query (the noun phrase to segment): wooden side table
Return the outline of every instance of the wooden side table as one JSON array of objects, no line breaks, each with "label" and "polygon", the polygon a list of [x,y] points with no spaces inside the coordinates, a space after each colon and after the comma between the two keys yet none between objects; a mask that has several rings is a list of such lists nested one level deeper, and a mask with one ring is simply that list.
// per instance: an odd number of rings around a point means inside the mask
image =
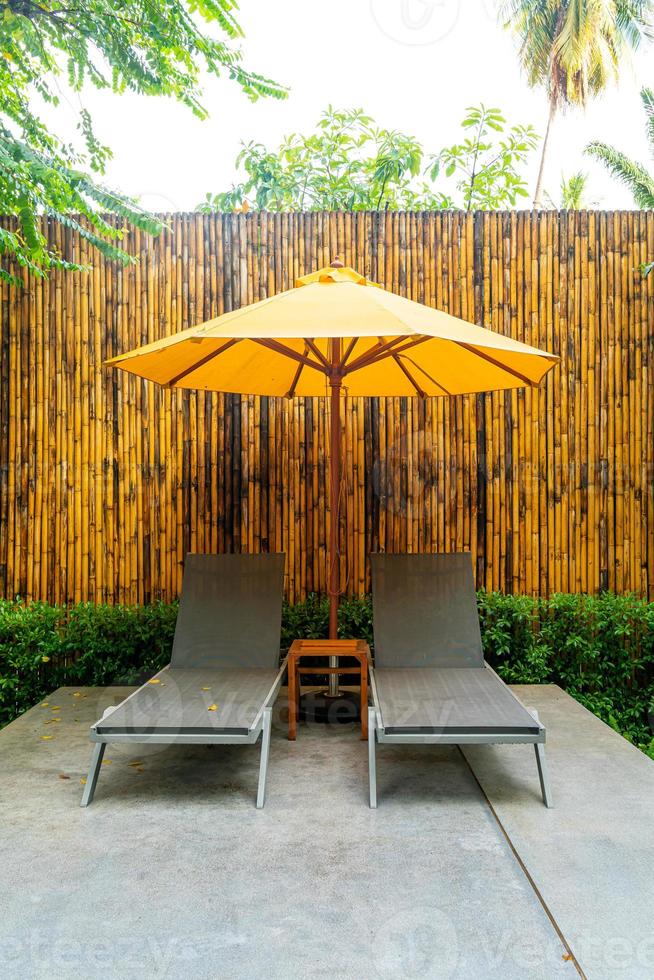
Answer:
[{"label": "wooden side table", "polygon": [[301,667],[300,662],[303,657],[347,657],[356,659],[359,665],[360,683],[361,727],[362,739],[368,739],[368,666],[370,658],[370,648],[364,640],[316,640],[298,639],[292,643],[288,656],[288,684],[289,706],[288,740],[296,740],[297,720],[299,709],[300,686],[299,675],[345,674],[354,672],[357,668],[335,667]]}]

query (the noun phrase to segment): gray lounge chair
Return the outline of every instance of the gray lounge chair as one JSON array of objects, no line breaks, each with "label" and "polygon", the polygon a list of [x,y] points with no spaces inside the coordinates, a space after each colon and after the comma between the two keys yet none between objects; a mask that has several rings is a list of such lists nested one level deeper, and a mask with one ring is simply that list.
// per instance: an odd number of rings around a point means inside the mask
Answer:
[{"label": "gray lounge chair", "polygon": [[552,805],[544,748],[546,733],[535,712],[530,712],[484,661],[470,554],[408,555],[372,555],[374,642],[374,668],[370,668],[372,705],[369,709],[369,759],[370,807],[376,807],[376,743],[440,743],[465,745],[483,743],[530,743],[534,745],[543,801],[547,807]]},{"label": "gray lounge chair", "polygon": [[186,558],[182,590],[170,664],[114,708],[110,708],[90,729],[90,740],[95,743],[81,805],[86,807],[92,800],[106,744],[111,743],[176,744],[254,744],[262,733],[257,808],[264,805],[270,740],[272,707],[282,682],[286,664],[279,661],[284,554],[262,555],[190,555]]}]

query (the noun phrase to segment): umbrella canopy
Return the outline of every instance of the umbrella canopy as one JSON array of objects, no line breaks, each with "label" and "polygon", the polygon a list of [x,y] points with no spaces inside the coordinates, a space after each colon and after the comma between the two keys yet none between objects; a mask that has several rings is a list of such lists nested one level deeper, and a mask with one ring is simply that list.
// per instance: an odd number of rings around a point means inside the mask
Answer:
[{"label": "umbrella canopy", "polygon": [[330,381],[338,375],[350,396],[442,396],[537,385],[558,357],[384,290],[350,268],[332,266],[296,280],[294,288],[116,357],[107,363],[166,386],[272,396],[323,396]]},{"label": "umbrella canopy", "polygon": [[338,528],[341,458],[340,394],[344,386],[350,396],[444,396],[538,385],[558,357],[384,290],[337,259],[329,266],[296,280],[294,288],[113,358],[108,364],[168,387],[274,396],[320,396],[329,392],[331,399],[330,520],[330,637],[336,637],[339,587]]}]

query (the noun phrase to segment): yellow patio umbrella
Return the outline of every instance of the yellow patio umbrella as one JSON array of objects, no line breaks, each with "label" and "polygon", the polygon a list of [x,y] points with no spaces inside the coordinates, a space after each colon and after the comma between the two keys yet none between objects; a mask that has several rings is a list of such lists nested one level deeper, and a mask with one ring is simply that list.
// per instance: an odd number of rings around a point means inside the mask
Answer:
[{"label": "yellow patio umbrella", "polygon": [[274,396],[320,396],[330,392],[331,416],[329,588],[330,604],[330,639],[337,636],[339,585],[338,536],[341,463],[340,395],[344,386],[350,396],[445,396],[537,385],[558,360],[556,356],[387,291],[336,259],[331,265],[296,280],[294,288],[118,356],[106,363],[167,387]]}]

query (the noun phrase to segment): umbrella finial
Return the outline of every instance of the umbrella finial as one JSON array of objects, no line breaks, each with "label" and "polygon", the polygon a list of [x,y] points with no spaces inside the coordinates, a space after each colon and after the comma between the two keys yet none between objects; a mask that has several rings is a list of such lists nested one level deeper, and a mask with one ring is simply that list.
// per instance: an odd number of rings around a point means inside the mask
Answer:
[{"label": "umbrella finial", "polygon": [[336,255],[330,264],[330,268],[344,268],[344,264],[338,255]]}]

